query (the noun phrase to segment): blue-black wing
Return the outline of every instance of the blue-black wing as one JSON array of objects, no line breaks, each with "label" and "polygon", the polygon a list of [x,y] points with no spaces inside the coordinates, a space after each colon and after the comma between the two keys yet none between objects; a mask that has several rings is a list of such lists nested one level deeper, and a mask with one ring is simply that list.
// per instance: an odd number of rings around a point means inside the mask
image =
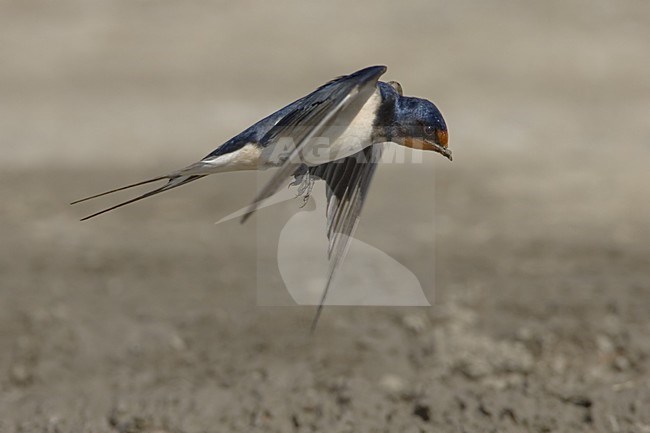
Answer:
[{"label": "blue-black wing", "polygon": [[328,255],[330,262],[328,279],[319,304],[317,312],[312,323],[312,331],[314,330],[323,307],[328,292],[333,283],[336,274],[347,253],[351,239],[357,226],[362,208],[383,150],[383,144],[374,144],[351,156],[325,164],[308,168],[309,175],[318,177],[327,183],[327,235],[329,239]]},{"label": "blue-black wing", "polygon": [[242,218],[243,223],[258,207],[260,202],[274,194],[303,163],[302,154],[310,144],[311,140],[325,130],[340,112],[354,102],[359,102],[359,107],[375,92],[378,79],[386,70],[386,66],[373,66],[361,70],[349,75],[340,77],[329,82],[305,97],[287,114],[283,117],[265,134],[260,143],[264,148],[262,155],[262,162],[278,166],[278,170],[261,190]]}]

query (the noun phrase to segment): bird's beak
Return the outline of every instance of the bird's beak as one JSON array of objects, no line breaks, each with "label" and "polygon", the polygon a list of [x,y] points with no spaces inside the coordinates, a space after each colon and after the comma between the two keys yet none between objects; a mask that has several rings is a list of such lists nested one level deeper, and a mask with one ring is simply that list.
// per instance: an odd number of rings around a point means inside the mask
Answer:
[{"label": "bird's beak", "polygon": [[448,133],[444,130],[437,130],[436,135],[434,140],[423,138],[409,137],[405,139],[404,144],[405,146],[416,149],[433,151],[439,153],[452,161],[452,152],[447,148],[448,144]]}]

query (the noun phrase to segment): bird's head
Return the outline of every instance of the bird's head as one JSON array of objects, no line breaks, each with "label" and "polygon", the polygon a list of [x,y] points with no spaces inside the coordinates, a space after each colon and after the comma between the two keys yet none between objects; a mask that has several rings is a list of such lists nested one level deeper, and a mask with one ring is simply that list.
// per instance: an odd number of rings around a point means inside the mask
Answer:
[{"label": "bird's head", "polygon": [[395,109],[395,122],[393,130],[393,141],[404,146],[417,149],[435,151],[452,160],[451,152],[448,148],[448,131],[444,118],[436,106],[431,102],[427,100],[413,97],[403,97],[397,98]]},{"label": "bird's head", "polygon": [[382,89],[386,100],[390,101],[390,113],[385,113],[385,120],[390,119],[386,134],[391,141],[410,148],[434,151],[452,160],[451,152],[448,148],[448,131],[444,118],[436,106],[428,100],[414,97],[402,96],[402,89],[398,82],[391,82]]}]

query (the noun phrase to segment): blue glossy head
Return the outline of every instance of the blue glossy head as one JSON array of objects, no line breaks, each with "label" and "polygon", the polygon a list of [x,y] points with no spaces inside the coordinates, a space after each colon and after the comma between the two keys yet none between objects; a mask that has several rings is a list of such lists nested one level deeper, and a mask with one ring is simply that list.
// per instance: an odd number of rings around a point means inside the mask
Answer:
[{"label": "blue glossy head", "polygon": [[394,141],[408,147],[426,150],[431,150],[440,153],[451,160],[451,153],[448,149],[448,131],[444,118],[436,106],[431,102],[425,99],[410,97],[399,96],[395,102],[395,106],[393,136]]}]

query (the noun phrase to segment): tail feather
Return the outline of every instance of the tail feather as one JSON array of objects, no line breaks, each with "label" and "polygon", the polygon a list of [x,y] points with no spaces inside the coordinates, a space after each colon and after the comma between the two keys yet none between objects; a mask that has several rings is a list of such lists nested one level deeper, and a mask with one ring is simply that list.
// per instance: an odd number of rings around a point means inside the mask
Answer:
[{"label": "tail feather", "polygon": [[110,194],[116,192],[124,190],[143,185],[168,178],[166,175],[158,177],[139,182],[128,185],[97,194],[74,201],[69,204],[72,205],[90,200],[96,198]]},{"label": "tail feather", "polygon": [[166,191],[186,184],[204,177],[206,175],[191,175],[187,176],[181,176],[173,177],[165,176],[151,179],[102,193],[73,202],[72,204],[81,202],[122,190],[164,179],[169,179],[168,183],[158,188],[126,201],[102,210],[87,216],[80,220],[83,221],[90,219],[116,209],[141,200],[145,198],[153,196]]}]

